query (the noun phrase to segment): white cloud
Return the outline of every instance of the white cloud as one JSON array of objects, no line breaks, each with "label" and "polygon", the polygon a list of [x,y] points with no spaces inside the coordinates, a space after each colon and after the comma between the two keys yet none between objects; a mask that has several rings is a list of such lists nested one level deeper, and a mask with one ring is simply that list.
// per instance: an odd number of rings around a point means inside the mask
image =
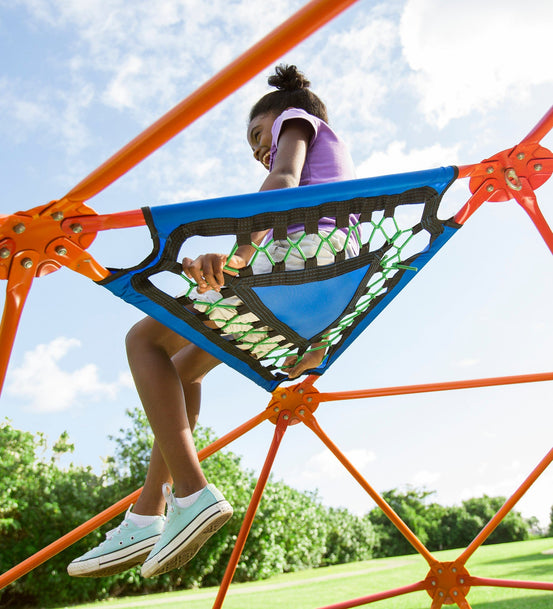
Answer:
[{"label": "white cloud", "polygon": [[411,482],[414,486],[419,487],[429,487],[441,478],[441,474],[437,472],[433,472],[426,470],[420,470],[414,474],[411,478]]},{"label": "white cloud", "polygon": [[[314,483],[312,482],[333,480],[348,475],[347,471],[334,455],[329,451],[325,450],[314,455],[306,462],[305,466],[300,475],[301,479],[305,482]],[[344,452],[347,459],[353,464],[355,468],[361,471],[370,463],[376,459],[374,452],[366,449],[352,449]]]},{"label": "white cloud", "polygon": [[476,358],[465,358],[461,360],[460,360],[455,364],[459,367],[465,368],[472,367],[473,367],[479,364],[480,363],[480,359]]},{"label": "white cloud", "polygon": [[[71,28],[74,37],[80,44],[74,48],[78,61],[74,58],[69,64],[82,70],[88,69],[104,76],[104,90],[100,95],[105,103],[119,109],[131,109],[143,120],[152,121],[151,109],[157,115],[182,98],[182,90],[190,92],[270,30],[302,4],[299,0],[281,2],[271,9],[271,21],[263,20],[265,7],[257,2],[227,2],[220,0],[207,3],[196,0],[140,0],[130,3],[120,0],[91,0],[80,2],[26,0],[24,4],[36,20],[60,29]],[[266,31],[259,24],[264,22]]]},{"label": "white cloud", "polygon": [[128,373],[121,373],[116,381],[110,383],[102,381],[99,377],[98,367],[94,364],[87,364],[78,369],[71,371],[64,370],[59,363],[72,349],[80,347],[80,340],[60,337],[47,344],[38,345],[34,350],[25,353],[22,365],[10,372],[6,390],[9,395],[25,401],[28,405],[28,409],[34,412],[59,412],[75,406],[86,400],[114,399],[122,388],[132,386],[132,381]]},{"label": "white cloud", "polygon": [[458,146],[446,147],[436,144],[423,148],[407,150],[405,141],[392,141],[385,150],[375,152],[358,165],[357,170],[358,177],[367,177],[433,168],[454,163],[458,156]]},{"label": "white cloud", "polygon": [[527,97],[531,86],[553,81],[553,73],[550,67],[550,25],[553,21],[553,4],[548,0],[537,0],[530,5],[513,0],[489,0],[485,2],[470,0],[447,2],[440,0],[407,0],[401,20],[400,34],[405,58],[414,73],[412,81],[420,97],[420,108],[428,121],[443,126],[453,119],[464,116],[475,110],[484,111],[494,107],[507,95],[512,98]]}]

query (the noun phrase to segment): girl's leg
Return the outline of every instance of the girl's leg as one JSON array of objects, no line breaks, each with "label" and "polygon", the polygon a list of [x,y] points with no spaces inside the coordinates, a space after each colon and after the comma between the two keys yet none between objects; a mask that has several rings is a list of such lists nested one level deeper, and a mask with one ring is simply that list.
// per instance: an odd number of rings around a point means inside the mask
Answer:
[{"label": "girl's leg", "polygon": [[[198,377],[196,350],[193,345],[187,345],[173,356],[172,360],[177,370],[183,388],[188,422],[192,432],[198,420],[201,400],[201,383],[208,370],[204,367],[205,372]],[[133,509],[133,513],[151,515],[164,513],[165,503],[161,490],[163,483],[172,484],[172,479],[156,440],[154,443],[147,475],[142,492]],[[213,365],[209,369],[221,363],[213,358]]]},{"label": "girl's leg", "polygon": [[172,483],[172,479],[156,440],[154,440],[149,464],[146,479],[140,495],[136,503],[132,508],[132,513],[143,515],[163,515],[165,511],[165,502],[161,490],[163,483]]},{"label": "girl's leg", "polygon": [[205,374],[220,362],[215,358],[151,318],[146,318],[134,326],[127,336],[127,348],[129,363],[138,392],[156,439],[144,493],[144,501],[138,500],[135,513],[160,511],[159,482],[167,481],[167,474],[173,479],[176,496],[183,497],[202,489],[207,483],[200,466],[192,436],[192,430],[199,413],[201,380]]}]

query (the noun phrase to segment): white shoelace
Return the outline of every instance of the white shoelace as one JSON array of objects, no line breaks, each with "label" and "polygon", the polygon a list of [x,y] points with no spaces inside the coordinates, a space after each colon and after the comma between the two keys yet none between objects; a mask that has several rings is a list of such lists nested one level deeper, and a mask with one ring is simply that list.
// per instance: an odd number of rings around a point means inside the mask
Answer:
[{"label": "white shoelace", "polygon": [[102,542],[101,542],[100,546],[111,540],[116,536],[120,534],[122,527],[128,528],[129,524],[126,518],[127,514],[131,511],[132,505],[130,505],[126,513],[125,518],[117,527],[107,532],[106,533],[106,539]]},{"label": "white shoelace", "polygon": [[167,504],[168,512],[173,512],[175,508],[175,499],[171,487],[167,482],[162,485],[162,492],[165,500]]}]

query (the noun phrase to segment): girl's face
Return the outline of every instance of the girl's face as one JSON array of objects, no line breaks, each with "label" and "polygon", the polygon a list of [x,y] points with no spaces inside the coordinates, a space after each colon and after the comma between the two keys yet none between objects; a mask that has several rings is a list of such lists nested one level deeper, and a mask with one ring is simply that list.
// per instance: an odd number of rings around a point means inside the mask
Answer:
[{"label": "girl's face", "polygon": [[253,118],[248,127],[247,132],[247,139],[253,151],[254,158],[258,161],[269,171],[270,154],[272,139],[271,130],[276,117],[273,113],[264,113]]}]

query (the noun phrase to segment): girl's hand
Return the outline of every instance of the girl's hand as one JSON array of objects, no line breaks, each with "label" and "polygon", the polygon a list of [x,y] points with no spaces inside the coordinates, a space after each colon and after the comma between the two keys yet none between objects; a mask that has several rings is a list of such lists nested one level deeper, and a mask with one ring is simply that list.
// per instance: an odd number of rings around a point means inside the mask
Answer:
[{"label": "girl's hand", "polygon": [[[211,253],[198,256],[195,260],[188,258],[184,258],[182,262],[183,271],[188,278],[194,281],[197,285],[197,291],[201,294],[211,290],[219,291],[225,285],[224,272],[225,265],[237,269],[243,268],[247,265],[247,261],[240,256],[236,255],[229,257],[225,254]],[[227,273],[232,274],[232,272],[227,270]]]}]

